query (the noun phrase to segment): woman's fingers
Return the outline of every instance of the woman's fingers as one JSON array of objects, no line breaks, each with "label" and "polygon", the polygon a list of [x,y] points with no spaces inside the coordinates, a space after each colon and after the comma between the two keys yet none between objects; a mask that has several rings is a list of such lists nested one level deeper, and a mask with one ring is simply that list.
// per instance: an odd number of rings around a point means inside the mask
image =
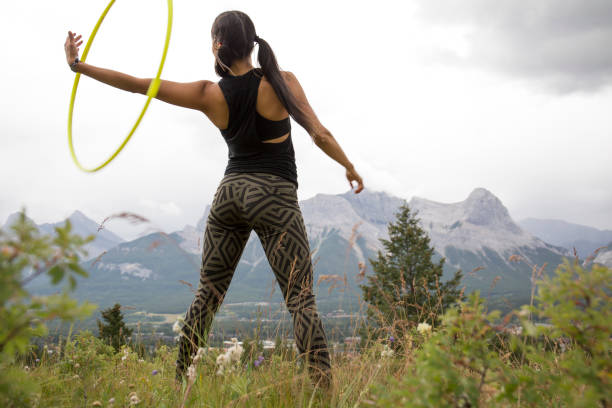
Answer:
[{"label": "woman's fingers", "polygon": [[353,182],[354,180],[357,184],[356,189],[354,192],[356,194],[362,191],[364,187],[362,179],[355,170],[347,170],[347,178],[349,181],[350,186],[352,191],[353,187]]}]

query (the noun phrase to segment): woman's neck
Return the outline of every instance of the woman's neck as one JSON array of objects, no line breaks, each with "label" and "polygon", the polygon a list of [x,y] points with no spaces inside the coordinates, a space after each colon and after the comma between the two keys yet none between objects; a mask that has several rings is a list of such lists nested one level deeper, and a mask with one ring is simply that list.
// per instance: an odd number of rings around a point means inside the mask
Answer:
[{"label": "woman's neck", "polygon": [[249,57],[244,59],[235,61],[234,62],[230,67],[231,72],[230,73],[235,76],[239,76],[244,74],[248,72],[254,68]]}]

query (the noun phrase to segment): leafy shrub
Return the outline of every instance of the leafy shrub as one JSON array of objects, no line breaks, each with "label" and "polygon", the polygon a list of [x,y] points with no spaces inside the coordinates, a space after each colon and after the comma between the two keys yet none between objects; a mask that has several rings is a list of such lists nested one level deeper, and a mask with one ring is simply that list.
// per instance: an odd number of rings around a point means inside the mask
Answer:
[{"label": "leafy shrub", "polygon": [[[457,407],[502,406],[538,407],[545,406],[576,407],[609,407],[612,402],[610,398],[610,387],[612,368],[611,348],[612,324],[610,295],[612,291],[612,270],[596,265],[587,271],[576,263],[565,262],[556,269],[556,276],[537,281],[536,305],[526,306],[501,318],[499,311],[487,313],[478,292],[472,293],[466,301],[448,310],[442,317],[442,325],[415,351],[413,364],[399,378],[391,379],[391,385],[375,385],[372,389],[372,396],[377,406],[401,406],[412,407],[445,406]],[[521,330],[510,331],[508,326],[513,318],[519,318]],[[535,323],[530,316],[540,319],[540,323]]]},{"label": "leafy shrub", "polygon": [[[8,367],[15,362],[17,357],[27,351],[32,336],[45,336],[48,331],[45,323],[53,319],[72,321],[89,316],[96,306],[88,303],[80,304],[69,296],[68,292],[76,287],[76,275],[87,276],[87,272],[79,266],[80,255],[86,255],[83,245],[93,240],[93,236],[85,238],[71,234],[71,225],[68,219],[64,227],[55,227],[55,236],[41,235],[35,225],[26,218],[24,210],[9,232],[0,230],[0,320],[2,324],[0,328],[0,406],[10,406],[32,405],[33,401],[29,397],[36,386],[25,376],[20,373],[18,367]],[[26,289],[26,284],[45,273],[50,277],[52,284],[56,285],[67,279],[68,285],[61,293],[47,296],[33,296]]]}]

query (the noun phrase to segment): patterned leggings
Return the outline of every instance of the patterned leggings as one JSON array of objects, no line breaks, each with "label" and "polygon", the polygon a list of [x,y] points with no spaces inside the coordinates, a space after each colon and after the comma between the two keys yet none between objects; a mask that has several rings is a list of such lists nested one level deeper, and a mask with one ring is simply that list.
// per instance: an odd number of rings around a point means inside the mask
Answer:
[{"label": "patterned leggings", "polygon": [[256,232],[281,289],[288,309],[292,315],[295,340],[299,353],[305,356],[313,381],[325,387],[329,385],[330,375],[330,361],[326,337],[316,308],[314,296],[312,292],[313,276],[309,245],[301,212],[297,199],[297,192],[294,184],[281,177],[265,173],[226,174],[216,191],[208,219],[204,239],[200,279],[197,293],[185,316],[185,325],[182,330],[176,367],[176,379],[180,381],[200,345],[206,342],[206,335],[215,313],[221,304],[231,281],[233,274],[252,229]]}]

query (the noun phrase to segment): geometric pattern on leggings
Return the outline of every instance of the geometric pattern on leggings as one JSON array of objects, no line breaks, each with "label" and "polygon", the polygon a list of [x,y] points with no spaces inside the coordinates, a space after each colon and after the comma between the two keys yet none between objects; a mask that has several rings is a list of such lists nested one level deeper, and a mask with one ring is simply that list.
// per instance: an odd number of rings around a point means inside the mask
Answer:
[{"label": "geometric pattern on leggings", "polygon": [[330,383],[330,360],[325,333],[316,306],[312,289],[313,271],[308,240],[295,185],[282,177],[266,173],[234,173],[224,176],[215,194],[205,230],[198,290],[185,316],[185,325],[182,330],[176,367],[176,378],[180,380],[199,346],[206,343],[207,334],[214,315],[220,306],[226,293],[241,255],[252,230],[256,232],[280,287],[287,307],[292,316],[295,341],[299,352],[305,357],[313,380],[325,387]]}]

